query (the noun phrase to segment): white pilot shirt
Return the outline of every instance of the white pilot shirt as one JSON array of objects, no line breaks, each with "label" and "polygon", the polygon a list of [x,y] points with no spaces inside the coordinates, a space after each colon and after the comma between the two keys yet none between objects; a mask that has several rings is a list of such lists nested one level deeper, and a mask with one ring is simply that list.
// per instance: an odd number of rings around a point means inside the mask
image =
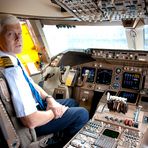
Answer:
[{"label": "white pilot shirt", "polygon": [[[20,66],[18,66],[16,57],[12,56],[1,51],[0,52],[0,57],[5,56],[9,56],[11,59],[14,65],[14,67],[4,68],[6,69],[1,69],[1,70],[5,77],[7,81],[10,88],[11,94],[13,96],[11,96],[14,107],[16,114],[17,117],[23,117],[33,113],[36,111],[37,111],[36,104],[36,102],[34,98],[28,83],[25,78],[23,74],[22,70]],[[30,77],[29,79],[31,79]]]}]

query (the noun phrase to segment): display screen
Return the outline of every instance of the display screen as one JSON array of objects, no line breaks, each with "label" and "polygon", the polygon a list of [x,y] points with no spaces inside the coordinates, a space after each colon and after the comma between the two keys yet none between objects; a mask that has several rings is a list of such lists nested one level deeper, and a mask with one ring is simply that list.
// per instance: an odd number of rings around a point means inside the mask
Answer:
[{"label": "display screen", "polygon": [[130,92],[122,91],[120,92],[119,93],[119,97],[122,97],[127,98],[127,102],[132,103],[136,103],[138,95],[137,93]]},{"label": "display screen", "polygon": [[103,133],[103,135],[107,136],[108,137],[114,138],[118,138],[119,134],[119,132],[108,129],[105,129]]},{"label": "display screen", "polygon": [[141,101],[146,102],[148,102],[148,97],[144,97],[144,95],[141,99]]},{"label": "display screen", "polygon": [[122,88],[125,88],[137,90],[139,89],[140,81],[140,79],[141,75],[136,73],[132,73],[124,72],[123,75]]},{"label": "display screen", "polygon": [[96,83],[101,84],[110,85],[111,83],[112,74],[112,70],[106,69],[98,69],[97,73],[96,82]]},{"label": "display screen", "polygon": [[94,68],[87,67],[83,67],[82,70],[82,79],[86,73],[87,74],[88,74],[87,78],[87,82],[94,82],[95,74],[96,69]]}]

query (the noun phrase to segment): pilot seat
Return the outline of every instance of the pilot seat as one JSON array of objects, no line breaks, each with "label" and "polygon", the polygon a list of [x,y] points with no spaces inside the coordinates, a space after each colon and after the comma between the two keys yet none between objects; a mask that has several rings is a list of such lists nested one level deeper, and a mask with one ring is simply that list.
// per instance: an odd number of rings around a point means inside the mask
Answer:
[{"label": "pilot seat", "polygon": [[53,144],[55,142],[56,144],[56,141],[53,140],[54,134],[52,134],[40,137],[37,137],[34,129],[30,129],[24,126],[21,122],[16,116],[13,106],[11,98],[11,93],[6,80],[3,74],[0,71],[0,147],[5,145],[5,147],[12,148],[37,148],[50,147],[49,144]]}]

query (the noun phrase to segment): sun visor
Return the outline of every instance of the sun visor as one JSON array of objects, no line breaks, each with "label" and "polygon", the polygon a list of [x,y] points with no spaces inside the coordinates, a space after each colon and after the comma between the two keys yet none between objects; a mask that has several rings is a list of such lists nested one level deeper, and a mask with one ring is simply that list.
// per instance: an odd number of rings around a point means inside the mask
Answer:
[{"label": "sun visor", "polygon": [[83,52],[67,51],[69,52],[64,53],[57,66],[62,66],[60,65],[67,66],[73,66],[89,62],[95,61],[95,59],[90,56],[92,55],[84,52]]}]

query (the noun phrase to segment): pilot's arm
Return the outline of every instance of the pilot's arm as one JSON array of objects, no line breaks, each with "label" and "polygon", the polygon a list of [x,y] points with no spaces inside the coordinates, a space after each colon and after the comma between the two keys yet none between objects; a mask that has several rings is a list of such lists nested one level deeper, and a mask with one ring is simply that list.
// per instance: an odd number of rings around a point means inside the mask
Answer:
[{"label": "pilot's arm", "polygon": [[[3,74],[4,74],[6,78],[11,92],[11,96],[13,104],[16,114],[17,117],[20,118],[20,119],[24,125],[30,128],[34,128],[38,126],[40,126],[47,123],[55,118],[57,118],[61,116],[57,116],[56,112],[53,110],[52,109],[44,111],[38,111],[36,107],[37,103],[34,98],[32,94],[31,90],[26,80],[20,67],[14,64],[14,66],[12,67],[7,68],[3,70]],[[65,106],[61,109],[63,109],[63,114],[67,109]]]},{"label": "pilot's arm", "polygon": [[47,105],[46,111],[47,110],[53,109],[51,110],[54,112],[55,118],[56,119],[60,117],[62,117],[62,116],[64,113],[68,108],[69,107],[60,104],[50,95],[47,94],[40,86],[35,83],[34,82],[34,86],[38,91],[43,99],[46,99]]}]

